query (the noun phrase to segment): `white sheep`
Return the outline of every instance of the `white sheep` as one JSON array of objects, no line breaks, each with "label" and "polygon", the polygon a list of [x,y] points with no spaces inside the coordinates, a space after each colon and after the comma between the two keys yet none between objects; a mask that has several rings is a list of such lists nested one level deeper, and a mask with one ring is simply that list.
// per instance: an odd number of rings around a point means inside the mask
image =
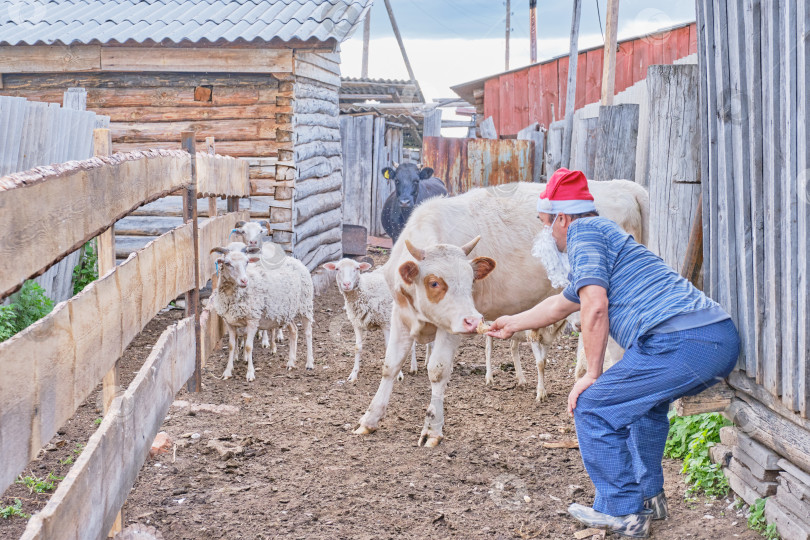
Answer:
[{"label": "white sheep", "polygon": [[225,323],[229,336],[229,357],[227,366],[223,374],[223,380],[232,376],[237,336],[245,336],[244,354],[248,365],[246,378],[248,382],[255,380],[255,373],[252,358],[254,336],[259,329],[270,330],[286,326],[290,333],[288,369],[293,369],[295,365],[298,333],[296,319],[300,318],[304,329],[307,349],[306,369],[314,369],[312,346],[313,300],[314,290],[310,274],[301,262],[291,257],[287,257],[270,270],[259,264],[247,264],[260,261],[257,248],[248,251],[245,244],[234,242],[227,247],[216,247],[210,251],[221,255],[217,260],[220,277],[218,285],[208,302]]},{"label": "white sheep", "polygon": [[[510,349],[519,386],[523,386],[527,383],[520,360],[519,345],[523,342],[528,342],[532,349],[535,359],[538,375],[536,395],[536,401],[545,401],[548,395],[544,383],[544,372],[548,348],[564,330],[565,320],[538,330],[516,332],[510,339]],[[486,336],[486,374],[485,379],[487,386],[494,381],[491,363],[492,341],[491,336]]]},{"label": "white sheep", "polygon": [[[347,380],[352,382],[357,380],[363,346],[363,338],[366,331],[382,329],[387,347],[390,330],[390,321],[393,303],[393,298],[381,270],[368,273],[361,273],[371,268],[371,264],[366,262],[360,263],[350,259],[343,259],[336,263],[329,262],[322,265],[326,270],[337,271],[336,280],[339,290],[344,298],[344,308],[355,333],[355,360],[353,369]],[[415,345],[411,349],[411,373],[417,373]],[[401,381],[404,377],[401,370],[396,378]]]},{"label": "white sheep", "polygon": [[[256,222],[240,220],[235,224],[230,236],[235,237],[245,244],[249,248],[258,248],[262,250],[262,259],[268,259],[272,260],[277,256],[277,252],[283,254],[283,248],[272,242],[264,242],[264,234],[271,235],[272,233],[269,222],[265,220]],[[261,329],[258,334],[263,348],[271,347],[271,343],[267,331]],[[283,341],[283,330],[278,327],[276,337],[272,342],[272,349],[271,353],[275,355],[277,351],[277,342]]]}]

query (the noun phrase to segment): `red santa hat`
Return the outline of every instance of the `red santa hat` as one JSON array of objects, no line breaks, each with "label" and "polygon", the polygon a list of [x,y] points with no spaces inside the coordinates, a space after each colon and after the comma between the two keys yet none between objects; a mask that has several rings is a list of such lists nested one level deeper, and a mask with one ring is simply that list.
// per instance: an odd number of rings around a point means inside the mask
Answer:
[{"label": "red santa hat", "polygon": [[559,168],[552,176],[547,184],[545,189],[539,196],[537,211],[542,213],[553,214],[563,213],[568,214],[578,214],[596,211],[593,197],[589,191],[586,176],[580,171],[570,171],[565,168]]}]

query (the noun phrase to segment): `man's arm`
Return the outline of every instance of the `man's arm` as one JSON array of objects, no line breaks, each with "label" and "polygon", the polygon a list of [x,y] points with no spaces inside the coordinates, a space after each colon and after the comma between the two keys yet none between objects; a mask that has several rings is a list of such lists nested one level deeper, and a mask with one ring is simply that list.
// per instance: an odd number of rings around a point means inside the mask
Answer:
[{"label": "man's arm", "polygon": [[580,309],[580,305],[567,299],[560,293],[544,300],[532,308],[516,315],[499,317],[491,326],[487,335],[501,339],[507,339],[516,332],[524,330],[532,330],[542,328],[561,320]]},{"label": "man's arm", "polygon": [[578,291],[581,302],[581,326],[583,343],[587,362],[587,373],[576,382],[568,398],[568,414],[573,414],[579,395],[592,384],[602,374],[604,357],[609,333],[608,304],[606,289],[598,285],[587,285]]}]

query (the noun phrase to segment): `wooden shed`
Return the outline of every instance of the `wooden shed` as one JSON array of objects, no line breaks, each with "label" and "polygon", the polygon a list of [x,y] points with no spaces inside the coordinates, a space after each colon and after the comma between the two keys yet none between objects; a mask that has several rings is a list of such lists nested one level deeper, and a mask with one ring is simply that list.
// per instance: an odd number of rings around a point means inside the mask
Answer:
[{"label": "wooden shed", "polygon": [[51,0],[0,11],[0,94],[59,103],[66,88],[81,87],[87,89],[87,109],[110,117],[114,152],[148,148],[179,148],[180,132],[194,129],[201,145],[206,137],[216,136],[216,152],[249,160],[253,218],[270,218],[274,240],[312,269],[321,262],[341,256],[342,163],[339,125],[340,43],[351,35],[368,11],[372,0],[279,0],[268,2],[247,2],[239,0],[166,0],[158,3],[125,1]]}]

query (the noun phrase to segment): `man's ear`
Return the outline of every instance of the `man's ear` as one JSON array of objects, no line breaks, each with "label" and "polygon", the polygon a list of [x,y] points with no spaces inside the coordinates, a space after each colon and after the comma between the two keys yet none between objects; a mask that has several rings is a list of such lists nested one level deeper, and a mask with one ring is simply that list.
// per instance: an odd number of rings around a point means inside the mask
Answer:
[{"label": "man's ear", "polygon": [[405,283],[409,285],[413,284],[415,280],[418,275],[419,271],[418,265],[412,261],[407,261],[400,266],[398,270],[401,277]]},{"label": "man's ear", "polygon": [[396,171],[390,167],[385,167],[382,172],[384,177],[388,180],[392,180],[394,179],[396,175]]},{"label": "man's ear", "polygon": [[429,167],[425,167],[420,170],[419,174],[419,178],[422,179],[427,179],[432,177],[435,170]]},{"label": "man's ear", "polygon": [[494,270],[496,263],[494,259],[487,257],[477,257],[470,262],[474,272],[474,281],[478,281],[484,279]]}]

